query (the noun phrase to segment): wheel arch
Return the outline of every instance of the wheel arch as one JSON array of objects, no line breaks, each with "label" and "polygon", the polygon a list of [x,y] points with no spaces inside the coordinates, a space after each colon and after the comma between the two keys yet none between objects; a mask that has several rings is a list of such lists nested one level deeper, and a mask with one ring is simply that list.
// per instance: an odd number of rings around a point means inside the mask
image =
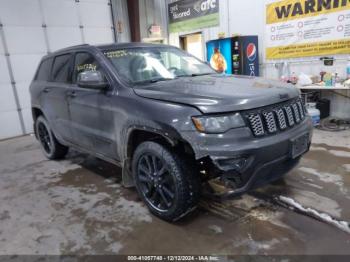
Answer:
[{"label": "wheel arch", "polygon": [[38,107],[32,107],[32,116],[34,121],[35,123],[35,120],[40,116],[44,116],[45,118],[43,111]]},{"label": "wheel arch", "polygon": [[41,116],[45,117],[45,116],[42,110],[38,107],[32,107],[32,113],[33,123],[33,127],[34,133],[37,139],[37,134],[35,126],[36,120]]},{"label": "wheel arch", "polygon": [[142,126],[144,127],[133,127],[128,130],[125,142],[124,149],[123,174],[123,185],[126,187],[130,187],[134,186],[134,182],[132,176],[131,163],[133,156],[134,151],[136,150],[137,146],[144,142],[149,141],[153,141],[158,143],[181,154],[186,154],[189,159],[193,158],[194,161],[195,155],[194,151],[189,143],[181,138],[177,133],[172,132],[168,132],[161,130],[153,128],[149,128]]}]

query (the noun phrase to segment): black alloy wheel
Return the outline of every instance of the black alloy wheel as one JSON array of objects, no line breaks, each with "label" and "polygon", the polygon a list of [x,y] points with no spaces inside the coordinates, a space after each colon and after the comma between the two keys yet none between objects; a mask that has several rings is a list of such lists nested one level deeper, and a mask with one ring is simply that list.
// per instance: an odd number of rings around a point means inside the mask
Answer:
[{"label": "black alloy wheel", "polygon": [[48,122],[45,118],[44,116],[40,116],[36,119],[35,126],[35,130],[36,136],[38,140],[39,141],[43,152],[46,157],[53,160],[56,159],[60,159],[64,157],[67,153],[69,148],[59,143],[51,129]]},{"label": "black alloy wheel", "polygon": [[38,137],[41,144],[46,153],[50,154],[52,151],[52,146],[53,142],[50,136],[49,132],[44,124],[42,122],[38,124]]},{"label": "black alloy wheel", "polygon": [[165,162],[158,157],[151,153],[144,154],[139,160],[137,172],[138,178],[140,184],[140,188],[145,199],[152,207],[160,212],[165,212],[169,210],[173,205],[176,197],[176,182],[169,170]]},{"label": "black alloy wheel", "polygon": [[185,216],[196,208],[199,201],[200,193],[200,188],[201,182],[195,168],[189,162],[186,155],[181,156],[172,148],[153,141],[146,141],[137,146],[132,159],[132,169],[135,185],[140,196],[152,213],[163,220],[173,222],[178,220]]}]

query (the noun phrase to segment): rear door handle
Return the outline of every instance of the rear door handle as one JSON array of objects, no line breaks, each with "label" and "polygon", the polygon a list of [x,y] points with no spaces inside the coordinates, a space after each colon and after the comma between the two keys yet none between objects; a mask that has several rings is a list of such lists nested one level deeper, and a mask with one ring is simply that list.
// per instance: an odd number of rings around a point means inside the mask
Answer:
[{"label": "rear door handle", "polygon": [[49,93],[50,92],[50,88],[46,87],[47,88],[44,88],[43,92],[45,93]]}]

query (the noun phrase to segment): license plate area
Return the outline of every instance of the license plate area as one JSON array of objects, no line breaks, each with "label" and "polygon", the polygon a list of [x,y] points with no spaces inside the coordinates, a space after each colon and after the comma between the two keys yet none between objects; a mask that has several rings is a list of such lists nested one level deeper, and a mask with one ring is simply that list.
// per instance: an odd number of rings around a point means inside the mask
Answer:
[{"label": "license plate area", "polygon": [[295,159],[304,153],[308,150],[309,142],[309,133],[306,133],[296,138],[290,140],[291,144],[290,154],[291,158]]}]

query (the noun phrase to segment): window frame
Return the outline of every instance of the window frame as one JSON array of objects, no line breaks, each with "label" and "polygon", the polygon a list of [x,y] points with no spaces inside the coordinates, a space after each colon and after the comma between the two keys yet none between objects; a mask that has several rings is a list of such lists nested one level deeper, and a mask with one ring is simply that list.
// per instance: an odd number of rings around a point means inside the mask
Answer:
[{"label": "window frame", "polygon": [[[34,81],[43,81],[50,82],[51,80],[51,76],[53,63],[54,61],[54,57],[47,57],[43,59],[42,59],[40,63],[34,76]],[[41,69],[41,68],[46,61],[49,61],[47,60],[52,60],[50,64],[50,67],[48,71],[47,79],[45,80],[38,79],[39,73]]]},{"label": "window frame", "polygon": [[[67,52],[69,53],[63,53],[55,55],[52,64],[51,69],[49,82],[61,84],[72,84],[72,67],[73,53],[71,52]],[[54,81],[53,72],[55,62],[58,57],[62,56],[66,56],[68,55],[70,56],[68,66],[69,68],[68,73],[67,82],[64,82]]]}]

